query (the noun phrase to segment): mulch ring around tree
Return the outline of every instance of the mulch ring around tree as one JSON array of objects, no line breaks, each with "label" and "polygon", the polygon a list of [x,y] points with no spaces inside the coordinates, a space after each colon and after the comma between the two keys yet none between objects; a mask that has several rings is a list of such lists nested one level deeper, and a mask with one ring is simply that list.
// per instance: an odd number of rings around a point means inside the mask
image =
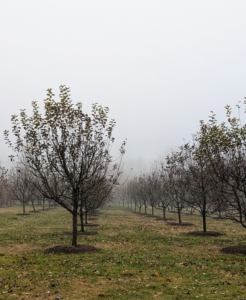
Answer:
[{"label": "mulch ring around tree", "polygon": [[146,217],[153,218],[157,217],[151,214],[147,214],[143,216],[145,216]]},{"label": "mulch ring around tree", "polygon": [[212,231],[205,231],[207,232],[201,231],[194,231],[192,232],[188,232],[187,235],[198,236],[211,236],[215,237],[223,235],[223,234],[218,232]]},{"label": "mulch ring around tree", "polygon": [[176,222],[168,222],[167,225],[174,226],[185,226],[183,227],[188,226],[194,226],[194,224],[193,223],[185,222],[180,223]]},{"label": "mulch ring around tree", "polygon": [[221,221],[219,220],[223,221],[227,219],[222,217],[216,216],[218,217],[211,217],[215,220],[218,220]]},{"label": "mulch ring around tree", "polygon": [[24,213],[18,213],[15,215],[22,216],[27,216],[32,214],[26,213],[22,214]]},{"label": "mulch ring around tree", "polygon": [[158,217],[157,216],[156,221],[166,221],[164,222],[169,221],[174,221],[176,220],[172,218],[168,218],[164,219],[160,217]]},{"label": "mulch ring around tree", "polygon": [[[85,232],[79,231],[78,230],[77,235],[97,235],[98,233],[99,232],[93,231],[87,231]],[[74,234],[73,233],[72,231],[66,231],[64,232],[63,233],[63,234],[70,235]]]},{"label": "mulch ring around tree", "polygon": [[99,252],[101,251],[97,248],[93,246],[87,245],[77,245],[77,247],[67,246],[63,246],[59,245],[54,247],[46,249],[46,250],[48,253],[57,254],[77,254],[90,253],[94,253]]},{"label": "mulch ring around tree", "polygon": [[222,253],[229,254],[242,254],[246,255],[246,246],[238,245],[236,246],[230,246],[223,248],[220,250]]}]

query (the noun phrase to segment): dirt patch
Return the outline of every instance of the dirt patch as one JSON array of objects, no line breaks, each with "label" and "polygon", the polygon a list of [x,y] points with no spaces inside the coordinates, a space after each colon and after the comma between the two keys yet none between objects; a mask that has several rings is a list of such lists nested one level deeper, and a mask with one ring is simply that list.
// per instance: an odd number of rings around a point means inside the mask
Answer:
[{"label": "dirt patch", "polygon": [[25,216],[32,215],[28,213],[22,214],[24,213],[19,213],[15,215],[21,216]]},{"label": "dirt patch", "polygon": [[211,217],[215,220],[219,220],[223,221],[227,219],[227,218],[220,217],[216,216],[218,217]]},{"label": "dirt patch", "polygon": [[229,254],[242,254],[246,255],[246,246],[242,246],[238,245],[239,246],[230,246],[223,248],[220,250],[222,253]]},{"label": "dirt patch", "polygon": [[[78,230],[77,235],[95,235],[99,233],[95,231],[89,231],[83,232],[79,231]],[[63,234],[68,235],[72,235],[73,234],[72,231],[66,231],[64,232],[63,233]]]},{"label": "dirt patch", "polygon": [[194,224],[193,223],[185,222],[180,223],[174,222],[170,222],[168,223],[167,224],[167,225],[174,226],[185,226],[183,227],[188,226],[194,226]]},{"label": "dirt patch", "polygon": [[156,217],[155,220],[158,221],[165,221],[163,222],[170,221],[174,221],[176,220],[172,218],[168,218],[164,219],[160,217]]},{"label": "dirt patch", "polygon": [[191,232],[188,232],[187,235],[198,236],[219,236],[223,235],[222,233],[211,231],[204,232],[202,231],[195,231]]},{"label": "dirt patch", "polygon": [[89,221],[96,220],[98,219],[96,218],[88,218]]},{"label": "dirt patch", "polygon": [[84,226],[99,226],[99,224],[87,223],[89,224],[84,224]]},{"label": "dirt patch", "polygon": [[59,245],[54,247],[46,249],[46,250],[48,253],[57,254],[79,254],[96,252],[100,252],[101,251],[97,248],[93,246],[87,245],[77,245],[77,247],[67,246],[63,246]]}]

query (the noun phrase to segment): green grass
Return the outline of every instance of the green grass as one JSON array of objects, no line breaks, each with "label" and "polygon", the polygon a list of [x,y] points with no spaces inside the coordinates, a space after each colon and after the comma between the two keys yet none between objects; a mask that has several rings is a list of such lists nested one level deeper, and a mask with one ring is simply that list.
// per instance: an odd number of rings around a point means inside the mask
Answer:
[{"label": "green grass", "polygon": [[[131,213],[118,207],[101,210],[98,220],[90,222],[99,223],[99,227],[86,227],[87,231],[98,231],[98,235],[84,236],[78,236],[78,243],[92,245],[102,250],[98,253],[76,254],[71,255],[47,253],[46,249],[56,245],[71,245],[71,236],[62,233],[71,229],[71,217],[64,209],[55,209],[25,216],[16,215],[21,209],[20,207],[0,208],[0,299],[64,299],[118,299],[122,300],[135,299],[240,299],[246,299],[246,266],[245,255],[226,255],[219,252],[221,248],[232,245],[246,244],[245,237],[246,231],[238,224],[225,220],[208,219],[208,230],[221,232],[225,235],[218,237],[199,237],[186,235],[188,231],[201,230],[201,217],[184,215],[182,220],[194,223],[194,227],[179,227],[169,226],[164,222]],[[176,217],[174,213],[167,217]]]}]

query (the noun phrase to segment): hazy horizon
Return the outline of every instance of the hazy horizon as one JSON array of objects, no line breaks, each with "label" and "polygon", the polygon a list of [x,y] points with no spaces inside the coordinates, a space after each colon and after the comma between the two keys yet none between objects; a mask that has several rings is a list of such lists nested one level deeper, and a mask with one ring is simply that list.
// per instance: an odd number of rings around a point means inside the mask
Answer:
[{"label": "hazy horizon", "polygon": [[116,142],[112,153],[116,156],[121,143],[127,138],[126,152],[124,160],[128,170],[132,165],[135,170],[148,167],[149,163],[175,150],[186,141],[190,141],[193,135],[199,128],[199,120],[207,120],[211,110],[215,112],[219,120],[223,120],[225,115],[224,105],[230,104],[237,116],[236,103],[243,102],[246,95],[246,21],[245,17],[246,2],[241,0],[231,1],[224,0],[202,1],[191,0],[183,1],[133,1],[81,1],[77,0],[63,1],[35,1],[28,0],[19,2],[12,0],[1,2],[0,21],[0,29],[1,45],[0,49],[1,69],[0,94],[2,107],[0,121],[2,145],[0,159],[3,165],[9,166],[8,157],[11,153],[4,143],[3,130],[11,128],[10,117],[25,108],[30,112],[32,101],[37,101],[41,107],[47,88],[52,88],[57,95],[61,84],[70,87],[73,102],[82,102],[87,113],[91,112],[91,104],[96,102],[110,108],[110,117],[115,119],[117,123],[114,134]]}]

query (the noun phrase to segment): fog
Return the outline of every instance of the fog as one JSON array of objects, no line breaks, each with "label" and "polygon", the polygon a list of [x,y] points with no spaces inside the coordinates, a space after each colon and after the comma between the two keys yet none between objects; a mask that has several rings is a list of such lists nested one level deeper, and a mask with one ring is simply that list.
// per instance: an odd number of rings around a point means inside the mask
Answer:
[{"label": "fog", "polygon": [[32,100],[38,101],[41,107],[47,88],[53,88],[56,95],[61,84],[70,87],[73,102],[83,102],[86,112],[90,112],[91,104],[96,102],[110,108],[110,117],[116,119],[117,125],[114,134],[116,141],[112,151],[115,158],[123,140],[127,138],[126,153],[124,159],[126,173],[132,167],[136,173],[147,167],[154,160],[163,157],[187,141],[191,140],[191,134],[199,130],[199,120],[207,120],[211,110],[215,112],[219,120],[223,120],[225,104],[229,104],[233,107],[246,96],[246,1],[206,0],[208,1],[188,0],[164,0],[84,1],[78,0],[26,1],[1,1],[0,20],[0,77],[0,97],[1,101],[0,120],[0,138],[2,142],[0,157],[2,164],[7,166],[9,162],[8,157],[11,153],[4,143],[3,130],[11,128],[10,117],[24,107],[30,112]]}]

